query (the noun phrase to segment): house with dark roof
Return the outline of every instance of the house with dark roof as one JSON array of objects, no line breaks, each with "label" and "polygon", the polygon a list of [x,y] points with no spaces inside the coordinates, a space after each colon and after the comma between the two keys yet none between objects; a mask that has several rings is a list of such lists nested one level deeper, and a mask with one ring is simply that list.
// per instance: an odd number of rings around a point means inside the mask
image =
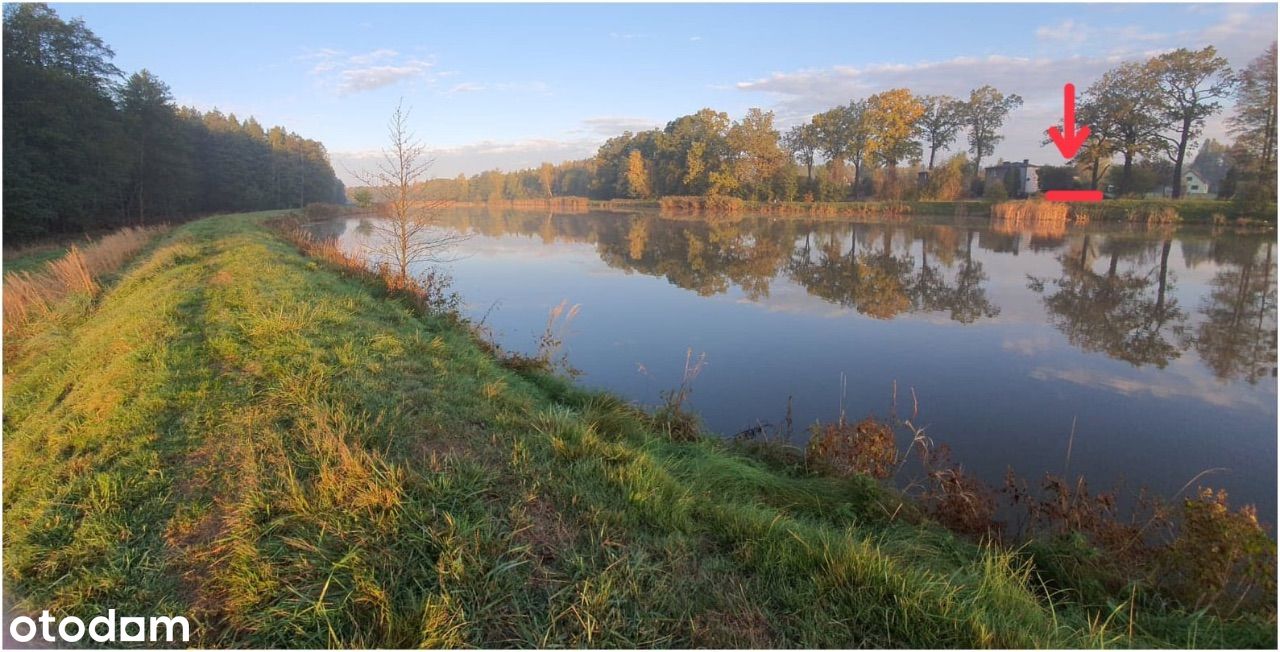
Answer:
[{"label": "house with dark roof", "polygon": [[996,165],[985,168],[984,183],[989,184],[997,182],[1004,182],[1011,197],[1025,197],[1039,192],[1039,165],[1030,164],[1028,158],[1020,162],[1001,162]]}]

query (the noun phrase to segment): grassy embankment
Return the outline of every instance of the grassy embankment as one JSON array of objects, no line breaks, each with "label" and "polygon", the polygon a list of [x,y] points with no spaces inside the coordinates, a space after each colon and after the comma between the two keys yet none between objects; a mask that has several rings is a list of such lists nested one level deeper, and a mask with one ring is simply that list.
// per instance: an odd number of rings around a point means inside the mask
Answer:
[{"label": "grassy embankment", "polygon": [[210,646],[804,646],[1275,646],[1274,622],[1230,621],[1120,602],[1085,609],[1039,583],[1019,556],[966,542],[915,517],[894,495],[861,476],[843,480],[787,473],[710,440],[678,443],[655,432],[644,416],[616,399],[579,390],[555,377],[510,372],[449,319],[422,316],[381,290],[304,257],[262,225],[264,213],[203,219],[166,234],[96,298],[72,297],[24,331],[5,363],[5,579],[15,608],[92,616],[111,608],[126,614],[187,614],[197,620],[197,643]]}]

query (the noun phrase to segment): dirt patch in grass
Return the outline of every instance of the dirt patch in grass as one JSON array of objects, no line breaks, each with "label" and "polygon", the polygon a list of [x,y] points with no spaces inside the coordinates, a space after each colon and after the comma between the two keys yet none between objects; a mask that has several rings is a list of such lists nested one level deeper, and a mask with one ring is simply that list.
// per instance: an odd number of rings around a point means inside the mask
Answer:
[{"label": "dirt patch in grass", "polygon": [[759,608],[745,605],[742,609],[706,611],[694,617],[692,624],[692,637],[696,647],[725,647],[743,649],[757,649],[775,647],[776,643],[768,620]]},{"label": "dirt patch in grass", "polygon": [[462,437],[444,437],[425,435],[413,439],[410,445],[413,460],[426,464],[434,472],[443,472],[447,460],[467,455],[473,450],[473,444]]},{"label": "dirt patch in grass", "polygon": [[574,531],[566,524],[562,515],[545,496],[535,495],[525,503],[520,515],[525,524],[516,531],[519,540],[529,545],[535,557],[543,564],[551,563],[556,559],[558,553],[575,545],[576,537]]},{"label": "dirt patch in grass", "polygon": [[231,285],[234,279],[230,272],[223,270],[213,275],[209,280],[209,284],[216,287],[225,287]]},{"label": "dirt patch in grass", "polygon": [[209,476],[202,471],[217,463],[217,456],[209,444],[187,455],[184,466],[190,473],[174,482],[174,494],[186,505],[208,505],[200,514],[189,514],[189,518],[175,518],[170,520],[165,536],[170,561],[175,568],[186,600],[192,607],[192,616],[203,623],[225,610],[211,580],[216,561],[220,556],[219,545],[229,534],[228,512],[222,500],[214,496]]}]

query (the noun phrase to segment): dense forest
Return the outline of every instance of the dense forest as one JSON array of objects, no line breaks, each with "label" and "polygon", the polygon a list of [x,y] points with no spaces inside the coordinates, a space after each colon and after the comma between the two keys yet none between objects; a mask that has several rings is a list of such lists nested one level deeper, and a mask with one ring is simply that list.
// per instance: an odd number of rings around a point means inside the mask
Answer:
[{"label": "dense forest", "polygon": [[167,85],[145,69],[127,77],[112,62],[115,53],[79,19],[66,21],[44,4],[7,4],[3,10],[4,237],[16,240],[130,224],[164,221],[200,213],[278,208],[343,200],[345,193],[330,164],[323,145],[280,127],[265,128],[254,119],[176,106]]},{"label": "dense forest", "polygon": [[[886,199],[958,199],[981,196],[1000,199],[1012,192],[1008,184],[985,182],[983,165],[990,162],[1008,114],[1022,105],[1021,97],[984,85],[963,98],[914,94],[908,89],[891,89],[817,114],[784,132],[776,128],[774,113],[751,108],[739,121],[709,108],[672,120],[664,128],[619,135],[602,144],[594,158],[512,172],[493,171],[430,182],[436,197],[459,201],[523,200],[559,196],[583,196],[598,199],[722,195],[762,201]],[[1065,165],[1041,168],[1041,189],[1108,188],[1117,196],[1141,196],[1149,193],[1182,195],[1183,169],[1194,169],[1212,183],[1215,196],[1263,206],[1276,199],[1276,44],[1243,70],[1234,72],[1212,46],[1196,51],[1182,49],[1115,67],[1079,95],[1079,116],[1093,132],[1076,157]],[[1222,112],[1225,100],[1236,104],[1227,124],[1234,142],[1229,145],[1201,137],[1207,118]]]}]

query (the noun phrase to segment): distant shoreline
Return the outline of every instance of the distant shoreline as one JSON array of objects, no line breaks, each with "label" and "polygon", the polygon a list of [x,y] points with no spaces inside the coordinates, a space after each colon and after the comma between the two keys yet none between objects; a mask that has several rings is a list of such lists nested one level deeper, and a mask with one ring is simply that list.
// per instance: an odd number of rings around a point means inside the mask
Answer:
[{"label": "distant shoreline", "polygon": [[[497,200],[485,202],[448,201],[449,208],[494,208],[524,210],[551,210],[559,212],[587,212],[593,210],[621,212],[658,212],[664,215],[706,217],[752,215],[813,218],[890,216],[904,220],[914,216],[947,216],[981,218],[989,217],[996,202],[985,200],[927,201],[770,202],[750,201],[725,197],[665,197],[661,199],[626,199],[596,200],[580,197],[555,197],[546,199]],[[1274,206],[1268,218],[1243,215],[1236,205],[1228,201],[1199,199],[1152,199],[1109,199],[1095,203],[1072,205],[1069,213],[1071,222],[1150,222],[1149,215],[1171,213],[1177,218],[1165,221],[1169,224],[1189,225],[1194,224],[1228,226],[1274,226],[1276,222]],[[1023,201],[1038,202],[1042,200],[1031,199]]]}]

